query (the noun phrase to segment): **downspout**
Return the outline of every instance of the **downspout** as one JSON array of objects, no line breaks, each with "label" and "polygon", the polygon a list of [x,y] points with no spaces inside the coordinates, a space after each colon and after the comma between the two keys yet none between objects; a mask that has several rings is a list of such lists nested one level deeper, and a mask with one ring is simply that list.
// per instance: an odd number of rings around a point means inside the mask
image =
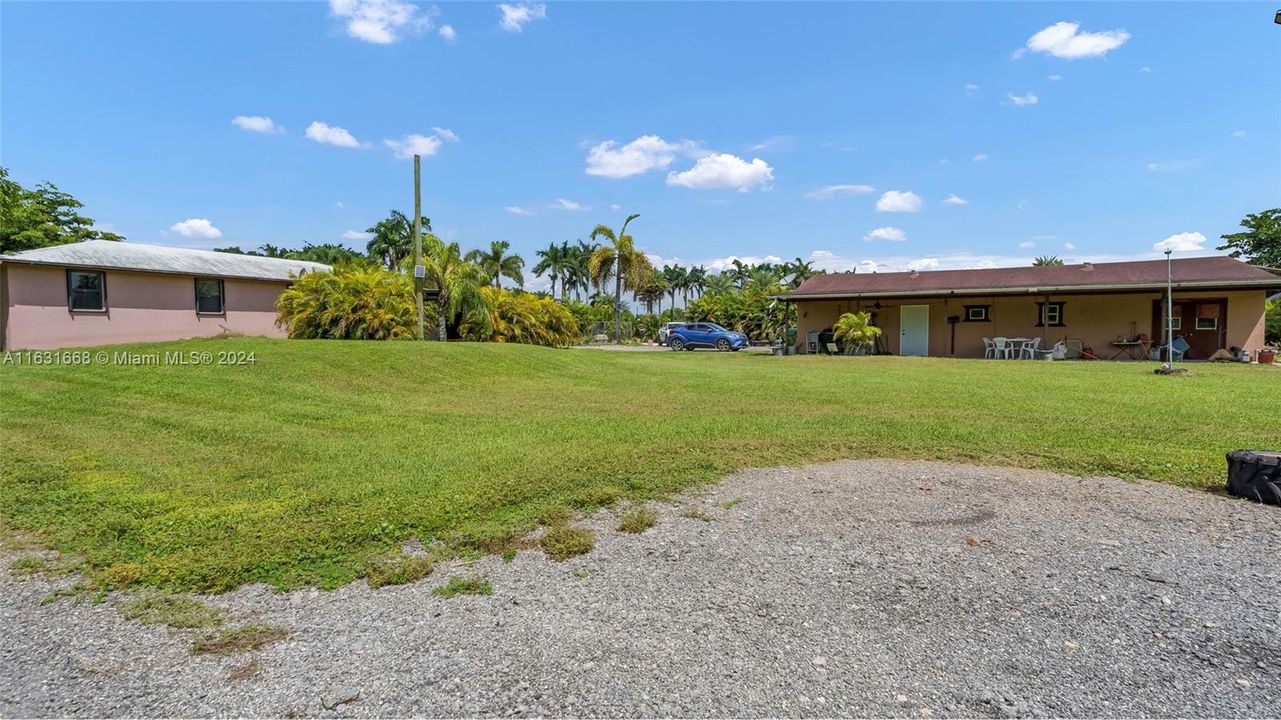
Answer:
[{"label": "downspout", "polygon": [[8,350],[7,341],[8,306],[7,268],[3,262],[0,262],[0,352]]}]

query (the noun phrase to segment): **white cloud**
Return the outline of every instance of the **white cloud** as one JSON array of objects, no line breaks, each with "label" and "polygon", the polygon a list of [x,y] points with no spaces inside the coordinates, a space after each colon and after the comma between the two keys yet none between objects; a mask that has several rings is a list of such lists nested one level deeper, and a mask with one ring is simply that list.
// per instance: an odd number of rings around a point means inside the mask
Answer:
[{"label": "white cloud", "polygon": [[453,131],[447,128],[437,126],[433,126],[432,130],[436,136],[443,140],[451,142],[459,142],[459,136]]},{"label": "white cloud", "polygon": [[1021,249],[1030,249],[1035,247],[1035,243],[1031,241],[1026,241],[1019,244],[1018,247]]},{"label": "white cloud", "polygon": [[1150,66],[1142,66],[1139,71],[1142,74],[1151,74],[1153,71]]},{"label": "white cloud", "polygon": [[688,141],[673,143],[665,141],[660,136],[644,135],[620,147],[614,140],[601,142],[590,149],[587,159],[586,174],[614,178],[624,178],[650,171],[665,169],[674,161],[679,153],[688,152],[694,149],[694,144]]},{"label": "white cloud", "polygon": [[346,20],[346,32],[351,37],[374,44],[392,44],[407,34],[416,34],[431,29],[433,10],[425,12],[417,5],[401,0],[329,0],[331,15]]},{"label": "white cloud", "polygon": [[866,194],[874,192],[875,188],[869,185],[863,184],[835,184],[817,188],[807,193],[806,196],[813,199],[822,200],[826,200],[838,197]]},{"label": "white cloud", "polygon": [[1061,81],[1064,77],[1056,73],[1051,75],[1047,76],[1047,79],[1054,82]]},{"label": "white cloud", "polygon": [[1204,250],[1205,236],[1199,232],[1183,232],[1171,236],[1152,245],[1154,250],[1163,252],[1168,249],[1178,252],[1200,251]]},{"label": "white cloud", "polygon": [[1246,132],[1243,128],[1232,133],[1233,137],[1238,139],[1246,137]]},{"label": "white cloud", "polygon": [[440,138],[433,136],[426,136],[418,134],[409,134],[399,140],[387,139],[383,141],[384,145],[392,149],[396,157],[400,159],[406,159],[411,158],[415,155],[430,156],[436,154],[442,142]]},{"label": "white cloud", "polygon": [[611,211],[617,211],[621,209],[621,205],[616,203],[614,203],[609,206]]},{"label": "white cloud", "polygon": [[454,28],[448,24],[444,24],[438,30],[438,34],[448,42],[452,43],[456,41],[457,34]]},{"label": "white cloud", "polygon": [[973,156],[973,162],[983,162],[989,159],[987,154],[980,153]]},{"label": "white cloud", "polygon": [[949,196],[942,202],[947,205],[960,206],[968,205],[969,201],[954,194],[949,194]]},{"label": "white cloud", "polygon": [[768,187],[773,180],[773,169],[763,160],[755,158],[749,162],[734,155],[724,153],[707,155],[698,159],[694,167],[686,171],[668,173],[666,184],[695,189],[733,188],[745,192],[754,187]]},{"label": "white cloud", "polygon": [[731,256],[713,259],[700,264],[705,266],[710,270],[718,272],[722,271],[733,266],[733,261],[737,260],[746,265],[755,265],[765,263],[777,264],[781,262],[782,258],[774,255],[758,256]]},{"label": "white cloud", "polygon": [[364,242],[369,240],[372,236],[372,234],[365,232],[354,230],[347,230],[340,235],[343,240]]},{"label": "white cloud", "polygon": [[921,258],[909,261],[906,265],[907,269],[911,271],[925,271],[938,269],[940,266],[940,260],[936,258]]},{"label": "white cloud", "polygon": [[529,216],[535,214],[531,211],[520,206],[507,206],[503,209],[509,214],[521,216]]},{"label": "white cloud", "polygon": [[578,202],[560,198],[558,198],[549,206],[556,209],[561,209],[574,212],[578,212],[590,209]]},{"label": "white cloud", "polygon": [[951,163],[950,159],[946,158],[941,158],[938,163],[941,166],[950,165]]},{"label": "white cloud", "polygon": [[207,240],[222,238],[222,231],[213,225],[210,220],[201,218],[193,218],[172,224],[170,230],[184,237]]},{"label": "white cloud", "polygon": [[276,126],[271,117],[265,116],[245,116],[241,115],[233,118],[232,123],[238,127],[248,131],[267,134],[271,134],[283,132],[283,128]]},{"label": "white cloud", "polygon": [[895,242],[903,242],[907,240],[905,232],[901,228],[887,226],[874,229],[866,234],[863,239],[869,242],[877,240],[885,240]]},{"label": "white cloud", "polygon": [[976,91],[980,89],[980,86],[972,83],[967,83],[964,87],[966,94],[972,94]]},{"label": "white cloud", "polygon": [[544,19],[546,15],[546,5],[542,3],[523,2],[518,4],[509,4],[505,3],[497,5],[502,15],[499,24],[502,29],[508,32],[518,33],[523,31],[524,26],[534,21]]},{"label": "white cloud", "polygon": [[884,193],[875,205],[878,212],[916,212],[921,209],[923,202],[921,197],[910,191],[898,191],[892,190]]},{"label": "white cloud", "polygon": [[344,128],[337,126],[331,126],[322,122],[314,121],[307,128],[305,132],[306,137],[318,143],[327,144],[343,147],[358,147],[362,144]]},{"label": "white cloud", "polygon": [[1013,93],[1007,93],[1007,99],[1006,103],[1015,107],[1024,107],[1037,104],[1039,100],[1038,96],[1033,92],[1029,92],[1024,95],[1020,96]]},{"label": "white cloud", "polygon": [[1071,251],[1076,249],[1076,247],[1073,243],[1067,242],[1066,241],[1063,245],[1064,249]]},{"label": "white cloud", "polygon": [[335,207],[338,208],[342,208],[344,207],[344,203],[340,200],[335,202]]},{"label": "white cloud", "polygon": [[790,136],[782,135],[770,137],[749,147],[749,151],[756,152],[775,150],[781,151],[791,149],[794,142]]},{"label": "white cloud", "polygon": [[[1110,51],[1120,47],[1131,37],[1129,33],[1122,29],[1100,32],[1079,32],[1080,23],[1062,21],[1046,27],[1029,38],[1026,42],[1026,50],[1068,59],[1103,56]],[[1019,56],[1025,51],[1021,49],[1014,56]]]}]

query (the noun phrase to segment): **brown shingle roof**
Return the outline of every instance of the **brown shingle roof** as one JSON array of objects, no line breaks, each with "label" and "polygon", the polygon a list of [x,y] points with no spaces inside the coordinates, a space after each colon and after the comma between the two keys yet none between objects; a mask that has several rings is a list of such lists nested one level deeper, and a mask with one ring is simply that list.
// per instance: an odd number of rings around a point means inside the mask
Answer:
[{"label": "brown shingle roof", "polygon": [[[1164,287],[1167,280],[1166,260],[1142,261],[1051,266],[885,273],[842,273],[813,276],[789,295],[795,299],[814,296],[847,295],[937,294],[1041,291]],[[1219,288],[1242,287],[1281,288],[1281,277],[1266,269],[1244,263],[1226,256],[1178,259],[1171,262],[1174,286]]]}]

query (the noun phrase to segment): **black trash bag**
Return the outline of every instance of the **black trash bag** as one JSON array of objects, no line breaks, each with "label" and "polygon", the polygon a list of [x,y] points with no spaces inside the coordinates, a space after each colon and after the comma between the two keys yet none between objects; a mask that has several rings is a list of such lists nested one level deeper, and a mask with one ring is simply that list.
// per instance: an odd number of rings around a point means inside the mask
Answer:
[{"label": "black trash bag", "polygon": [[1281,453],[1275,452],[1244,450],[1238,450],[1227,453],[1228,471],[1227,489],[1230,494],[1273,505],[1281,505]]}]

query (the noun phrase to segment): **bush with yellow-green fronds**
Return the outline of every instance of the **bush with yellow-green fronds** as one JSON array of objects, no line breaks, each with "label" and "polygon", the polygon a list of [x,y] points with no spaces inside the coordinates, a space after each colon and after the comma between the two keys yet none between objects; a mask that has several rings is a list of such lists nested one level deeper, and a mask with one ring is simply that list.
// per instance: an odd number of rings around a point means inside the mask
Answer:
[{"label": "bush with yellow-green fronds", "polygon": [[347,339],[370,340],[407,339],[415,336],[417,319],[413,280],[407,275],[369,266],[347,266],[337,268],[330,272],[309,272],[298,278],[277,300],[278,325],[286,329],[290,338],[315,339]]},{"label": "bush with yellow-green fronds", "polygon": [[[490,287],[480,289],[488,300],[488,308],[476,308],[469,312],[460,329],[463,337],[470,340],[528,344],[555,347],[566,347],[579,341],[581,335],[578,323],[567,309],[555,300],[530,293]],[[487,318],[476,313],[488,312]]]}]

